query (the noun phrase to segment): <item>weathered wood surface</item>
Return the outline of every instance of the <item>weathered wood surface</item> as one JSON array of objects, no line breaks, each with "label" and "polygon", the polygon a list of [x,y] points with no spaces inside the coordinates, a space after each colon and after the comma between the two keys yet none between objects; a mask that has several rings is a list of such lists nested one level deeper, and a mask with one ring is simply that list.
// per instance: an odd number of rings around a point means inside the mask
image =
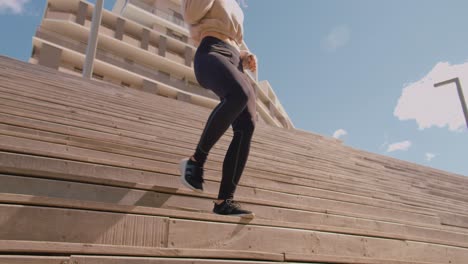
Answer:
[{"label": "weathered wood surface", "polygon": [[[0,251],[4,253],[15,252],[15,256],[0,255],[0,260],[29,263],[55,263],[61,261],[84,263],[211,263],[235,263],[229,260],[214,260],[219,258],[240,260],[244,263],[262,263],[266,261],[389,264],[430,263],[465,263],[468,258],[468,179],[462,176],[347,147],[337,140],[302,131],[280,129],[259,124],[254,135],[250,156],[236,196],[247,208],[256,212],[257,218],[250,220],[211,214],[212,199],[216,199],[224,154],[233,135],[229,129],[213,149],[206,165],[206,192],[201,194],[181,189],[178,180],[177,162],[192,153],[210,111],[201,107],[94,80],[89,81],[42,67],[0,57],[0,224]],[[62,256],[46,258],[39,254]],[[82,256],[87,254],[108,255],[104,256]],[[28,259],[27,253],[38,255]]]},{"label": "weathered wood surface", "polygon": [[[67,136],[68,144],[70,145],[72,145],[77,144],[73,142],[73,137],[69,136],[68,138]],[[96,145],[97,142],[91,142],[89,143],[87,144],[89,145]],[[71,129],[67,129],[67,132],[65,133],[69,134]],[[246,173],[246,175],[249,171],[249,168],[247,168]],[[97,145],[102,144],[104,143],[101,142]],[[254,157],[253,160],[255,157],[254,153],[252,156]],[[30,121],[32,120],[28,120],[29,122],[27,123],[31,123]],[[363,187],[366,187],[364,186],[366,185],[362,184]],[[89,141],[89,139],[86,140]],[[125,147],[128,148],[128,147],[129,146]],[[66,132],[61,132],[64,133]],[[121,142],[123,141],[118,141]],[[444,208],[443,206],[442,208]],[[253,161],[252,162],[253,164]]]},{"label": "weathered wood surface", "polygon": [[[337,255],[344,257],[367,257],[381,259],[437,263],[463,263],[459,261],[468,260],[468,249],[437,245],[428,243],[413,242],[409,241],[356,236],[313,231],[308,231],[269,227],[263,227],[244,225],[237,225],[186,220],[177,220],[171,219],[170,224],[168,242],[169,247],[209,248],[216,249],[256,250],[260,251],[294,253],[302,254]],[[189,231],[198,239],[188,240],[182,235]]]},{"label": "weathered wood surface", "polygon": [[11,255],[0,255],[0,264],[68,264],[70,259],[69,257],[61,257],[39,256],[31,256]]},{"label": "weathered wood surface", "polygon": [[228,250],[198,249],[182,249],[170,248],[152,247],[130,246],[83,243],[52,242],[34,241],[0,240],[0,252],[29,253],[31,252],[41,254],[47,253],[66,254],[72,254],[71,258],[86,258],[86,256],[74,256],[77,254],[102,255],[127,256],[175,257],[194,258],[215,258],[238,259],[255,259],[260,260],[283,261],[285,255],[274,253],[250,251]]},{"label": "weathered wood surface", "polygon": [[[97,183],[103,183],[131,187],[143,188],[151,190],[157,190],[187,193],[185,190],[175,190],[177,177],[173,177],[172,181],[166,177],[161,178],[166,181],[173,184],[168,186],[164,186],[157,174],[153,176],[151,173],[138,173],[138,171],[129,171],[134,172],[135,178],[130,178],[131,174],[125,174],[126,170],[116,170],[117,173],[113,173],[112,167],[94,166],[90,167],[85,163],[80,163],[68,161],[56,160],[42,158],[42,159],[24,155],[12,155],[0,153],[3,157],[0,161],[1,166],[5,172],[13,173],[30,172],[36,170],[35,175],[44,176],[52,166],[54,172],[59,174],[46,174],[59,179],[66,179],[78,181],[89,181]],[[326,212],[331,210],[336,213],[351,216],[355,214],[361,215],[369,215],[369,218],[377,217],[403,223],[413,222],[418,223],[436,225],[440,223],[437,217],[428,215],[408,213],[401,211],[397,214],[376,208],[380,214],[375,214],[373,209],[365,210],[365,207],[361,207],[360,212],[354,212],[345,206],[338,203],[327,203],[329,208],[319,204],[327,201],[315,200],[318,202],[311,204],[307,204],[307,199],[302,198],[291,195],[276,193],[280,199],[275,199],[275,197],[268,199],[267,191],[257,190],[251,191],[259,194],[255,194],[248,195],[248,190],[239,191],[240,200],[253,203],[268,205],[275,205],[279,207],[309,211],[314,212]],[[216,193],[198,194],[200,196],[215,198]],[[96,175],[96,171],[106,173],[106,176],[103,180],[101,174]]]},{"label": "weathered wood surface", "polygon": [[[210,200],[197,198],[156,193],[152,194],[134,194],[138,191],[131,191],[116,204],[99,201],[99,197],[83,199],[69,199],[40,196],[9,194],[0,194],[0,203],[6,203],[54,207],[60,207],[135,214],[152,215],[177,219],[192,219],[208,221],[233,223],[290,228],[356,235],[398,239],[432,243],[436,244],[458,246],[468,248],[467,238],[468,234],[446,231],[441,229],[415,226],[410,224],[406,225],[349,217],[344,217],[328,214],[311,214],[306,212],[254,205],[248,204],[246,208],[254,210],[258,216],[253,220],[242,220],[237,217],[217,216],[207,210],[212,204]],[[89,197],[100,196],[95,194],[91,195],[86,192],[82,192]]]},{"label": "weathered wood surface", "polygon": [[6,205],[0,205],[0,227],[0,239],[5,240],[20,240],[43,241],[62,242],[85,243],[154,247],[163,247],[167,245],[168,219],[162,217],[133,215],[103,212],[97,212],[82,210],[74,210],[58,208],[39,207],[12,205]]}]

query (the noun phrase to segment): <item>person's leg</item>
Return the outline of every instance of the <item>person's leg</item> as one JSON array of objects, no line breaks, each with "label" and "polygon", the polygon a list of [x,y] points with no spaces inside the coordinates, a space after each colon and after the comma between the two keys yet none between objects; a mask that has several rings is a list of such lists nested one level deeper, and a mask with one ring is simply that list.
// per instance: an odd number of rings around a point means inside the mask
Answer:
[{"label": "person's leg", "polygon": [[248,104],[250,91],[243,72],[239,68],[240,60],[237,54],[228,48],[223,47],[224,43],[211,45],[202,43],[196,53],[194,62],[195,74],[198,82],[204,87],[211,90],[220,97],[221,101],[213,111],[208,119],[194,154],[189,160],[184,160],[181,162],[180,169],[182,173],[182,182],[188,187],[195,190],[203,190],[202,184],[203,166],[206,160],[208,154],[211,149]]},{"label": "person's leg", "polygon": [[218,196],[218,202],[228,199],[233,199],[236,188],[239,182],[248,158],[250,150],[251,141],[255,127],[255,122],[247,108],[246,108],[232,124],[234,134],[223,163],[223,173]]},{"label": "person's leg", "polygon": [[217,106],[211,113],[207,121],[203,132],[201,136],[195,152],[193,158],[202,164],[205,162],[207,156],[211,149],[226,131],[247,105],[249,97],[249,90],[245,89],[246,84],[241,72],[227,59],[220,55],[209,55],[204,67],[210,67],[210,75],[209,79],[205,79],[203,83],[217,94],[222,99]]},{"label": "person's leg", "polygon": [[256,108],[256,97],[254,89],[247,78],[246,78],[250,92],[247,106],[232,124],[234,134],[223,164],[223,173],[218,196],[218,200],[215,201],[215,205],[213,211],[218,214],[229,215],[236,215],[244,217],[254,217],[254,214],[250,211],[241,208],[239,203],[234,201],[234,195],[247,161],[249,155],[251,142],[255,128],[257,119]]}]

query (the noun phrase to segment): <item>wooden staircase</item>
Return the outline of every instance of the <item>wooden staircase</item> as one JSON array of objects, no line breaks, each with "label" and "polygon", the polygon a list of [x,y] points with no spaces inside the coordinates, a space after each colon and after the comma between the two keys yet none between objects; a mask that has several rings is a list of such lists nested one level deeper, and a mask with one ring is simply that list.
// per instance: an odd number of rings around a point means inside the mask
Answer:
[{"label": "wooden staircase", "polygon": [[254,136],[249,159],[236,196],[245,208],[255,212],[256,218],[252,220],[212,214],[211,210],[218,191],[222,164],[232,133],[230,129],[211,151],[205,169],[205,193],[196,193],[180,187],[178,165],[179,160],[192,154],[209,114],[209,109],[128,88],[93,80],[87,80],[40,66],[0,57],[0,263],[57,264],[148,264],[171,263],[251,264],[280,262],[306,263],[407,264],[413,263],[452,264],[468,264],[468,178],[344,146],[337,140],[310,133],[258,124]]}]

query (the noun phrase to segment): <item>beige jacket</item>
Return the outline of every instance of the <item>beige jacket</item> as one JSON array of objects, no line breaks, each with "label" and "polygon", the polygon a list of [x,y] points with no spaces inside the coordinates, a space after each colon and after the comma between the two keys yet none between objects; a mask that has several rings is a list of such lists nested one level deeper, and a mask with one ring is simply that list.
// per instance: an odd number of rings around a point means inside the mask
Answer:
[{"label": "beige jacket", "polygon": [[197,45],[198,46],[201,41],[200,37],[204,31],[214,31],[219,32],[235,40],[238,45],[241,46],[243,39],[243,25],[244,15],[242,10],[236,0],[182,0],[182,13],[185,21],[189,26],[190,35]]}]

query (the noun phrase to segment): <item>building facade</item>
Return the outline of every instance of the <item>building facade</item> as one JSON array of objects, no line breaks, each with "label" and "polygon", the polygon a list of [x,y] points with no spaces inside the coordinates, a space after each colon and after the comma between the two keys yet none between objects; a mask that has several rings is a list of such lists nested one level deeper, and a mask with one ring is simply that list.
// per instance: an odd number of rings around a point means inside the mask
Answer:
[{"label": "building facade", "polygon": [[[193,69],[193,59],[196,49],[181,14],[181,0],[117,0],[112,11],[103,10],[101,23],[98,32],[98,42],[92,78],[120,85],[214,109],[219,102],[217,96],[209,90],[202,88],[197,82]],[[48,0],[41,23],[33,37],[33,47],[30,62],[57,69],[71,74],[82,75],[86,53],[87,43],[91,28],[94,5],[84,0]],[[260,122],[279,127],[294,128],[293,124],[275,94],[268,81],[257,81],[258,74],[245,70],[257,92],[257,108]],[[248,49],[244,41],[242,49]]]}]

